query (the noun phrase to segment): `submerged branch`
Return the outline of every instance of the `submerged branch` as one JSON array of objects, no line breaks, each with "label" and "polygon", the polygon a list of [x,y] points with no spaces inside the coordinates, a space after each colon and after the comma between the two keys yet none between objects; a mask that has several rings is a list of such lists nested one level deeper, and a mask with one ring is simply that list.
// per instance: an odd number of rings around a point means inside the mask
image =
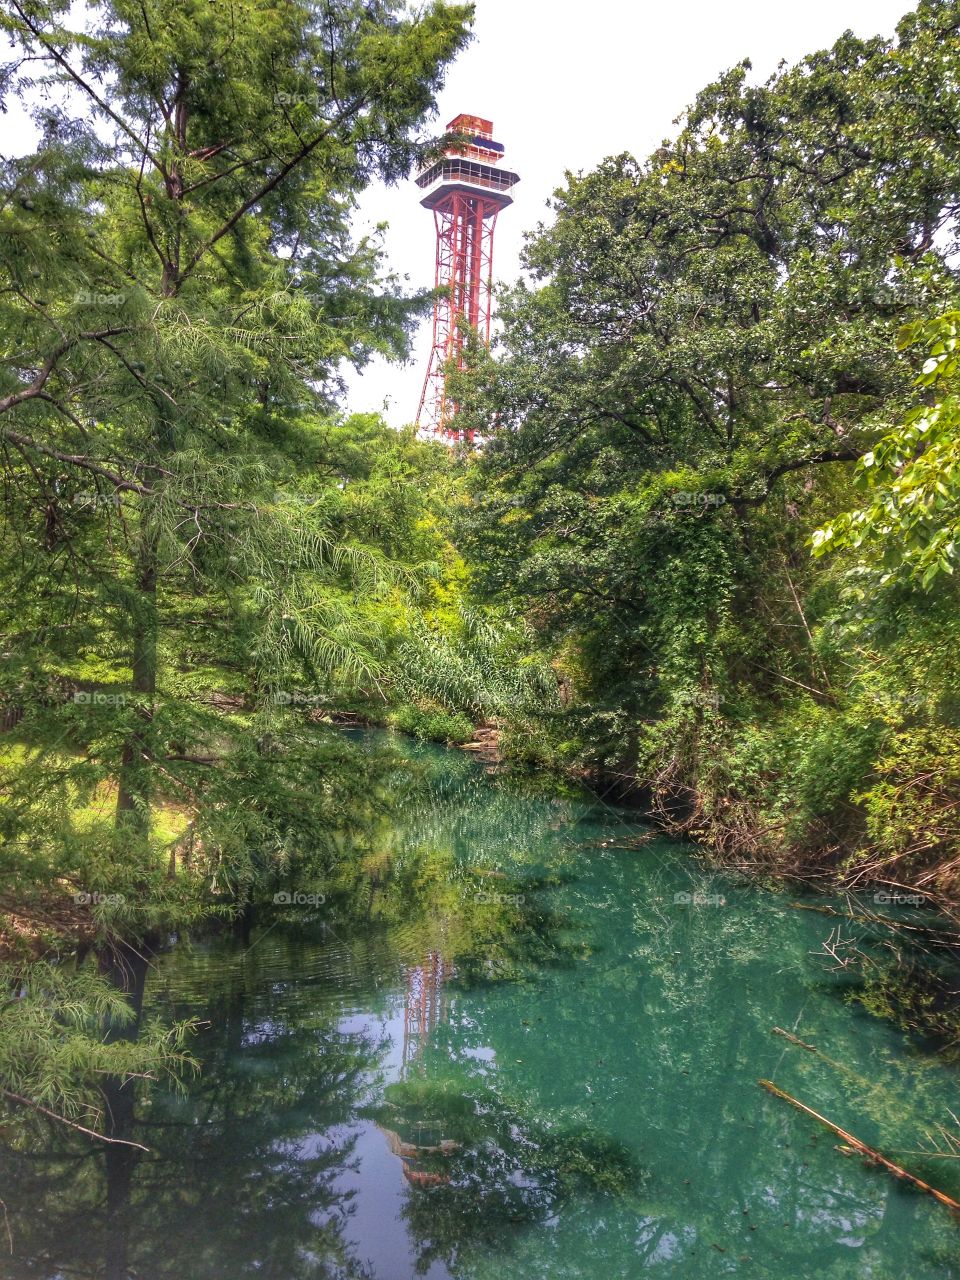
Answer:
[{"label": "submerged branch", "polygon": [[770,1093],[786,1101],[799,1110],[815,1119],[841,1138],[851,1150],[880,1165],[898,1178],[907,1181],[922,1191],[931,1195],[941,1203],[953,1210],[960,1210],[960,1203],[897,1165],[875,1150],[798,1100],[780,1089],[768,1080],[762,1079],[757,1082]]}]

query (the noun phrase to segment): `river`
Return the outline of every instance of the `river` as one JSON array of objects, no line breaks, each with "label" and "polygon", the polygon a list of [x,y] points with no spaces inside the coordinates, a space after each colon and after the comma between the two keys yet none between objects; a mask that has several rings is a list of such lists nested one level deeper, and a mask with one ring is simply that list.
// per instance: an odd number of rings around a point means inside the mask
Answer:
[{"label": "river", "polygon": [[[146,1017],[202,1019],[191,1044],[202,1070],[180,1091],[159,1082],[140,1097],[130,1135],[150,1152],[110,1154],[55,1135],[53,1147],[1,1152],[0,1274],[16,1280],[103,1276],[110,1280],[307,1280],[626,1280],[638,1276],[757,1280],[949,1280],[960,1275],[958,1224],[945,1208],[837,1149],[836,1137],[757,1085],[764,1077],[946,1191],[960,1195],[960,1162],[913,1154],[960,1106],[957,1073],[934,1049],[864,1009],[847,956],[850,946],[881,947],[870,927],[805,908],[831,904],[712,872],[695,851],[649,834],[634,814],[603,801],[493,776],[460,752],[408,748],[426,780],[367,858],[350,901],[332,890],[316,903],[295,903],[254,928],[247,946],[231,933],[175,946],[156,958],[147,986]],[[811,1052],[773,1032],[785,1029],[820,1052]]]}]

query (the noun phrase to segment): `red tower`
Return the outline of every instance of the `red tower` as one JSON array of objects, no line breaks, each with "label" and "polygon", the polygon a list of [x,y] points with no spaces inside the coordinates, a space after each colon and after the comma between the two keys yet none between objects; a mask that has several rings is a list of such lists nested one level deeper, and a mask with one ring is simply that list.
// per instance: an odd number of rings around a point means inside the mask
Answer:
[{"label": "red tower", "polygon": [[453,424],[458,408],[447,394],[446,371],[452,360],[457,368],[463,368],[463,347],[469,325],[488,345],[490,339],[493,243],[497,213],[513,202],[508,192],[520,179],[517,174],[498,168],[504,152],[503,145],[493,140],[493,122],[461,113],[446,128],[462,136],[435,162],[417,176],[416,184],[427,191],[420,204],[434,212],[436,235],[436,298],[433,317],[433,340],[417,418],[419,429],[452,443],[464,437]]}]

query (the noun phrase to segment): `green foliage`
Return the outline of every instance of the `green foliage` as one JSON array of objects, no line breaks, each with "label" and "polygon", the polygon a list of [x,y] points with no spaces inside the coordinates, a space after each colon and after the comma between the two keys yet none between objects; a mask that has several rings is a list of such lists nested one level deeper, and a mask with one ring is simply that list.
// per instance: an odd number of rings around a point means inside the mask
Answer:
[{"label": "green foliage", "polygon": [[390,714],[389,722],[393,727],[423,740],[458,745],[468,742],[473,737],[474,725],[465,715],[436,709],[426,709],[410,704],[403,704]]},{"label": "green foliage", "polygon": [[869,836],[874,850],[909,874],[935,866],[938,874],[926,878],[945,894],[954,895],[960,882],[955,863],[955,852],[960,842],[960,731],[916,726],[892,736],[876,766],[876,778],[864,797]]},{"label": "green foliage", "polygon": [[[566,181],[526,249],[527,277],[501,299],[501,351],[458,376],[465,425],[489,438],[455,518],[479,598],[532,629],[531,651],[548,654],[560,706],[534,720],[524,753],[640,786],[666,821],[705,840],[731,859],[805,870],[848,865],[851,875],[898,874],[897,859],[918,845],[896,780],[939,837],[898,868],[928,874],[947,892],[958,847],[945,815],[955,772],[957,595],[950,577],[954,553],[956,219],[960,182],[957,80],[960,7],[954,0],[928,0],[901,21],[896,39],[842,39],[755,86],[742,63],[702,90],[674,136],[644,161],[624,153]],[[917,409],[911,347],[930,350]],[[810,559],[810,541],[848,548],[833,560]],[[936,604],[912,583],[938,575]],[[868,487],[867,504],[843,517],[855,505],[858,476]]]},{"label": "green foliage", "polygon": [[[100,3],[80,30],[62,2],[15,6],[0,22],[17,52],[5,88],[33,104],[42,139],[36,154],[12,161],[0,199],[0,433],[4,478],[0,555],[0,700],[9,743],[0,760],[0,911],[12,998],[0,1028],[0,1084],[61,1114],[98,1116],[98,1075],[181,1067],[182,1028],[166,1041],[145,1025],[97,1037],[120,1013],[111,956],[213,918],[237,918],[285,887],[306,889],[376,872],[373,834],[403,789],[382,756],[346,747],[325,722],[346,706],[426,740],[463,744],[485,723],[514,759],[641,784],[664,819],[738,860],[803,870],[826,861],[853,877],[914,875],[946,895],[956,891],[959,680],[955,585],[958,427],[956,209],[960,203],[960,3],[924,0],[891,40],[844,38],[757,86],[740,64],[701,91],[674,137],[643,162],[625,153],[567,181],[526,249],[527,278],[504,294],[500,359],[471,345],[470,367],[451,376],[463,427],[488,441],[478,459],[460,456],[365,414],[344,420],[333,408],[343,363],[407,354],[411,325],[427,299],[404,297],[373,239],[354,240],[349,224],[358,194],[372,178],[398,179],[429,149],[420,133],[449,62],[467,41],[471,6],[347,0],[329,12],[308,4],[230,6]],[[409,859],[398,878],[421,895],[439,882],[430,858]],[[89,947],[102,975],[47,964]],[[573,1140],[573,1165],[589,1174],[604,1158]],[[910,350],[927,349],[918,407]]]},{"label": "green foliage", "polygon": [[930,587],[941,573],[952,574],[958,561],[957,541],[960,536],[960,355],[958,351],[960,312],[951,311],[933,320],[906,325],[900,335],[900,348],[922,346],[928,354],[916,384],[929,393],[928,402],[907,412],[902,425],[883,435],[858,463],[859,478],[868,490],[869,503],[842,515],[813,534],[812,543],[816,555],[845,546],[876,559],[883,570],[879,577],[881,586],[899,578],[918,578],[923,587]]},{"label": "green foliage", "polygon": [[[122,946],[151,947],[163,934],[269,894],[281,876],[311,878],[330,865],[347,844],[348,811],[361,832],[376,802],[372,764],[363,799],[356,772],[311,718],[336,690],[377,687],[396,639],[391,613],[423,591],[437,539],[417,526],[409,486],[378,515],[371,508],[388,494],[385,473],[366,487],[367,505],[342,492],[338,464],[387,439],[382,423],[342,424],[331,408],[344,360],[360,368],[373,353],[402,357],[423,298],[407,298],[384,266],[378,242],[350,234],[356,196],[372,179],[404,176],[427,145],[421,135],[448,63],[469,39],[470,7],[433,2],[414,12],[385,0],[348,0],[329,11],[307,3],[230,5],[98,2],[79,15],[56,0],[5,9],[0,24],[14,51],[2,88],[32,110],[41,138],[36,152],[10,162],[0,193],[0,430],[4,486],[0,532],[2,705],[22,750],[5,753],[0,802],[3,945],[26,973],[39,955],[85,943],[102,965]],[[64,987],[30,983],[36,1018],[19,1024],[37,1062],[59,1027],[69,1027],[70,1084],[97,1098],[103,1048]],[[411,468],[415,445],[407,439],[391,453],[396,466]],[[147,1029],[130,1027],[128,1041],[148,1047]],[[51,1051],[51,1072],[66,1064]]]},{"label": "green foliage", "polygon": [[531,638],[526,628],[492,612],[473,608],[461,599],[455,607],[435,611],[418,623],[412,623],[401,640],[396,657],[396,680],[401,691],[428,696],[451,710],[461,710],[479,719],[508,714],[519,717],[534,710],[545,712],[556,707],[556,680],[547,662],[531,650]]},{"label": "green foliage", "polygon": [[0,1014],[0,1078],[4,1095],[14,1101],[26,1101],[94,1129],[103,1126],[102,1107],[90,1098],[89,1079],[91,1075],[124,1078],[150,1071],[175,1080],[184,1069],[196,1065],[183,1048],[192,1024],[183,1022],[165,1028],[158,1022],[142,1026],[138,1039],[109,1039],[101,1033],[106,1021],[122,1027],[132,1022],[134,1016],[124,996],[104,979],[84,969],[71,974],[55,964],[34,963],[24,967],[4,962],[0,966],[0,987],[4,998]]}]

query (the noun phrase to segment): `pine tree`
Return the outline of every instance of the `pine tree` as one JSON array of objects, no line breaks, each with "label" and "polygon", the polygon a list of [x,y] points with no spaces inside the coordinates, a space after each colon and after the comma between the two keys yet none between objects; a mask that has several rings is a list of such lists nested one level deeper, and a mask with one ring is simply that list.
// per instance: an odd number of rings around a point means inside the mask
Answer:
[{"label": "pine tree", "polygon": [[[0,1070],[11,1094],[65,1105],[110,1052],[121,1076],[128,1052],[118,1040],[101,1046],[94,1031],[135,960],[162,933],[247,896],[330,824],[329,799],[311,796],[307,781],[331,752],[291,724],[290,687],[356,678],[376,668],[378,640],[359,601],[393,580],[387,558],[342,543],[320,504],[300,500],[344,360],[359,366],[375,351],[402,356],[415,306],[383,271],[377,244],[350,236],[354,198],[371,179],[403,176],[424,146],[419,134],[447,65],[466,40],[471,7],[433,3],[414,16],[395,3],[143,3],[97,3],[80,26],[68,3],[13,3],[0,19],[14,49],[4,88],[31,105],[41,137],[36,153],[8,162],[0,204],[0,322],[7,354],[0,365],[0,442],[4,475],[3,578],[4,705],[19,745],[6,755],[2,863],[10,987],[21,995],[0,1019]],[[21,1070],[6,1038],[56,1030],[75,1047],[58,1084]],[[80,939],[95,946],[106,987],[85,973],[65,986],[34,981],[33,957]]]}]

